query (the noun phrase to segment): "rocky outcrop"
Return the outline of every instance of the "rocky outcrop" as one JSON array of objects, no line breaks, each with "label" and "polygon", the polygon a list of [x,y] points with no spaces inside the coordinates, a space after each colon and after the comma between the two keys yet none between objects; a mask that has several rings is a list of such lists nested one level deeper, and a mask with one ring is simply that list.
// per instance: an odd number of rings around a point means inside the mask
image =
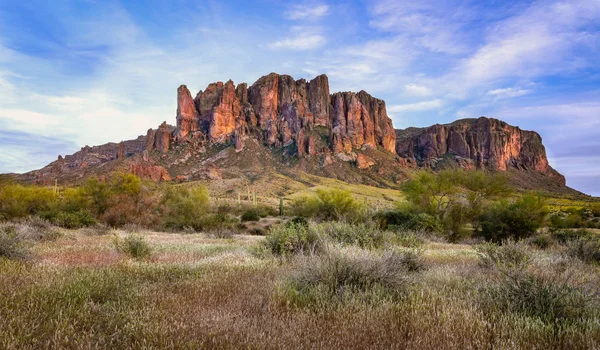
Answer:
[{"label": "rocky outcrop", "polygon": [[165,153],[169,151],[171,140],[172,132],[169,128],[165,121],[159,127],[153,134],[153,148],[158,150],[163,153]]},{"label": "rocky outcrop", "polygon": [[177,91],[177,114],[176,118],[177,124],[177,138],[183,138],[192,133],[198,130],[199,124],[199,119],[198,112],[188,89],[185,85],[181,85]]},{"label": "rocky outcrop", "polygon": [[366,92],[362,91],[358,93],[347,92],[337,93],[332,96],[333,109],[332,110],[332,125],[330,141],[332,149],[335,153],[348,152],[365,146],[375,148],[380,146],[391,152],[395,152],[396,146],[396,137],[391,120],[387,115],[384,101],[374,98]]},{"label": "rocky outcrop", "polygon": [[181,139],[197,131],[206,135],[209,142],[234,142],[238,152],[243,148],[242,138],[250,132],[267,146],[284,147],[295,143],[298,157],[316,154],[315,140],[310,131],[319,125],[330,128],[330,147],[335,153],[348,152],[365,146],[374,148],[381,147],[391,152],[395,152],[395,135],[391,120],[387,115],[384,102],[374,98],[365,92],[330,95],[328,78],[324,75],[318,76],[308,82],[304,79],[296,80],[291,76],[273,73],[262,77],[249,88],[244,82],[236,87],[232,81],[212,83],[203,91],[198,92],[194,100],[194,111],[190,102],[191,97],[187,89],[183,84],[178,90],[177,137]]},{"label": "rocky outcrop", "polygon": [[156,165],[147,165],[139,163],[131,163],[130,166],[130,173],[142,178],[147,178],[151,179],[156,182],[171,181],[172,179],[168,171],[164,167]]},{"label": "rocky outcrop", "polygon": [[375,160],[361,153],[359,155],[358,153],[356,160],[356,164],[358,169],[367,169],[376,164]]},{"label": "rocky outcrop", "polygon": [[478,119],[466,119],[443,125],[437,124],[427,128],[409,128],[405,130],[397,130],[397,138],[396,147],[398,155],[402,157],[415,160],[418,165],[424,167],[434,167],[441,160],[451,158],[463,168],[472,168],[505,171],[511,169],[535,171],[553,177],[560,183],[565,184],[565,178],[550,167],[540,135],[535,132],[522,130],[496,119],[482,117]]}]

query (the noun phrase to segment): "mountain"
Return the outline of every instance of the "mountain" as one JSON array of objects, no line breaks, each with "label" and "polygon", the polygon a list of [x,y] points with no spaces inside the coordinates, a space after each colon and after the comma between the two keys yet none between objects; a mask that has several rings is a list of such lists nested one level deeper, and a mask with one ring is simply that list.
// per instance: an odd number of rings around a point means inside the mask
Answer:
[{"label": "mountain", "polygon": [[86,146],[74,154],[59,158],[44,168],[16,176],[19,180],[39,183],[76,182],[90,175],[103,176],[115,170],[124,170],[158,181],[190,181],[204,179],[232,179],[281,174],[292,178],[304,173],[382,187],[394,187],[406,179],[411,171],[422,168],[437,170],[448,167],[508,172],[513,183],[522,188],[560,192],[580,193],[565,187],[565,178],[549,165],[541,137],[536,132],[523,130],[496,119],[486,118],[459,120],[450,124],[395,130],[386,110],[385,102],[363,91],[330,93],[327,75],[320,75],[309,81],[272,73],[262,77],[249,87],[246,83],[235,85],[232,81],[211,83],[204,91],[199,91],[194,98],[186,86],[182,84],[177,90],[176,126],[162,124],[136,139],[92,147]]}]

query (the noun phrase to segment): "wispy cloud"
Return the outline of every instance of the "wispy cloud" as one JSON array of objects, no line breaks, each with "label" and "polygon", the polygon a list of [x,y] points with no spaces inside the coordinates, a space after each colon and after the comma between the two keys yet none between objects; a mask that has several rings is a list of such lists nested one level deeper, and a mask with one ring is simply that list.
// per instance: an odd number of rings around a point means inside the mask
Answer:
[{"label": "wispy cloud", "polygon": [[493,96],[497,98],[510,98],[522,96],[529,94],[533,91],[532,90],[517,88],[498,88],[500,89],[496,89],[488,91],[487,94]]},{"label": "wispy cloud", "polygon": [[278,41],[273,42],[268,46],[272,49],[287,49],[296,51],[313,50],[322,47],[326,44],[326,38],[319,34],[313,32],[309,30],[296,30],[296,33],[289,37]]},{"label": "wispy cloud", "polygon": [[285,18],[292,20],[305,20],[303,19],[313,20],[327,15],[329,11],[329,6],[325,4],[305,4],[301,5],[295,5],[285,12]]},{"label": "wispy cloud", "polygon": [[407,93],[407,94],[415,96],[428,96],[432,94],[432,90],[426,86],[410,83],[412,84],[408,84],[404,85],[404,88]]},{"label": "wispy cloud", "polygon": [[443,107],[443,101],[439,99],[434,99],[436,100],[424,101],[415,103],[398,105],[392,105],[387,108],[389,112],[394,113],[413,111],[420,111],[435,110],[439,109]]}]

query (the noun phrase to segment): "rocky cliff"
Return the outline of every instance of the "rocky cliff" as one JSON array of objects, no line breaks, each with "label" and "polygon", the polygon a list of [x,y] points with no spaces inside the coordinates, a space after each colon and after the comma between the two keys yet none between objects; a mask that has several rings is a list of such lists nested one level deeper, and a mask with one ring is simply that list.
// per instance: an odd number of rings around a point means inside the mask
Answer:
[{"label": "rocky cliff", "polygon": [[454,162],[463,168],[474,169],[485,169],[503,171],[512,169],[516,170],[533,171],[549,176],[564,185],[566,180],[549,165],[540,135],[536,132],[523,130],[496,119],[482,117],[478,119],[465,119],[442,125],[438,124],[425,128],[410,128],[403,130],[397,130],[396,150],[399,156],[411,160],[420,167],[434,168],[441,162]]},{"label": "rocky cliff", "polygon": [[236,84],[232,81],[212,83],[194,95],[183,84],[177,90],[176,126],[165,123],[134,140],[83,148],[78,153],[60,159],[41,169],[20,176],[25,181],[48,183],[58,178],[68,182],[94,175],[103,175],[115,170],[127,171],[159,181],[244,177],[253,172],[264,172],[267,166],[277,172],[306,172],[348,181],[386,186],[400,182],[407,178],[406,170],[422,168],[439,169],[449,166],[457,166],[468,169],[511,170],[530,177],[520,187],[531,189],[543,181],[552,192],[565,187],[565,178],[549,166],[541,138],[537,133],[520,129],[499,120],[485,118],[460,120],[450,124],[395,130],[387,114],[385,102],[363,91],[330,93],[327,75],[320,75],[309,81],[272,73],[262,77],[249,87],[246,83]]},{"label": "rocky cliff", "polygon": [[335,153],[348,153],[363,147],[382,148],[390,152],[395,152],[395,134],[391,120],[387,115],[384,101],[375,98],[363,91],[358,93],[344,92],[331,95],[327,76],[321,75],[309,81],[302,79],[296,80],[290,76],[272,73],[262,77],[250,87],[243,83],[236,86],[232,81],[212,83],[203,91],[199,91],[193,101],[189,91],[185,85],[179,87],[177,93],[177,124],[173,139],[180,140],[187,137],[203,138],[209,143],[223,143],[234,141],[238,152],[243,146],[242,139],[249,135],[256,137],[268,146],[283,147],[294,144],[298,156],[312,155],[316,153],[314,137],[310,131],[319,126],[329,128],[329,149]]}]

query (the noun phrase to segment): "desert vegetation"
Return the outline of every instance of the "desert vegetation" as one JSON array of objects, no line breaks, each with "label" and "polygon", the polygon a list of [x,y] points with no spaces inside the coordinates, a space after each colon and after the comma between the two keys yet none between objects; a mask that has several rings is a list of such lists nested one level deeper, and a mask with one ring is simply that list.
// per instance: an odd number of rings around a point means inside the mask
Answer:
[{"label": "desert vegetation", "polygon": [[567,349],[600,347],[600,237],[594,226],[599,216],[597,204],[582,202],[560,207],[538,194],[513,192],[501,175],[453,170],[437,174],[419,173],[401,190],[404,198],[393,208],[378,210],[341,190],[325,189],[281,203],[286,207],[215,201],[204,187],[146,183],[131,175],[117,174],[108,179],[91,179],[79,187],[58,189],[9,183],[0,185],[0,348],[394,348],[425,349],[473,348],[522,348]]}]

